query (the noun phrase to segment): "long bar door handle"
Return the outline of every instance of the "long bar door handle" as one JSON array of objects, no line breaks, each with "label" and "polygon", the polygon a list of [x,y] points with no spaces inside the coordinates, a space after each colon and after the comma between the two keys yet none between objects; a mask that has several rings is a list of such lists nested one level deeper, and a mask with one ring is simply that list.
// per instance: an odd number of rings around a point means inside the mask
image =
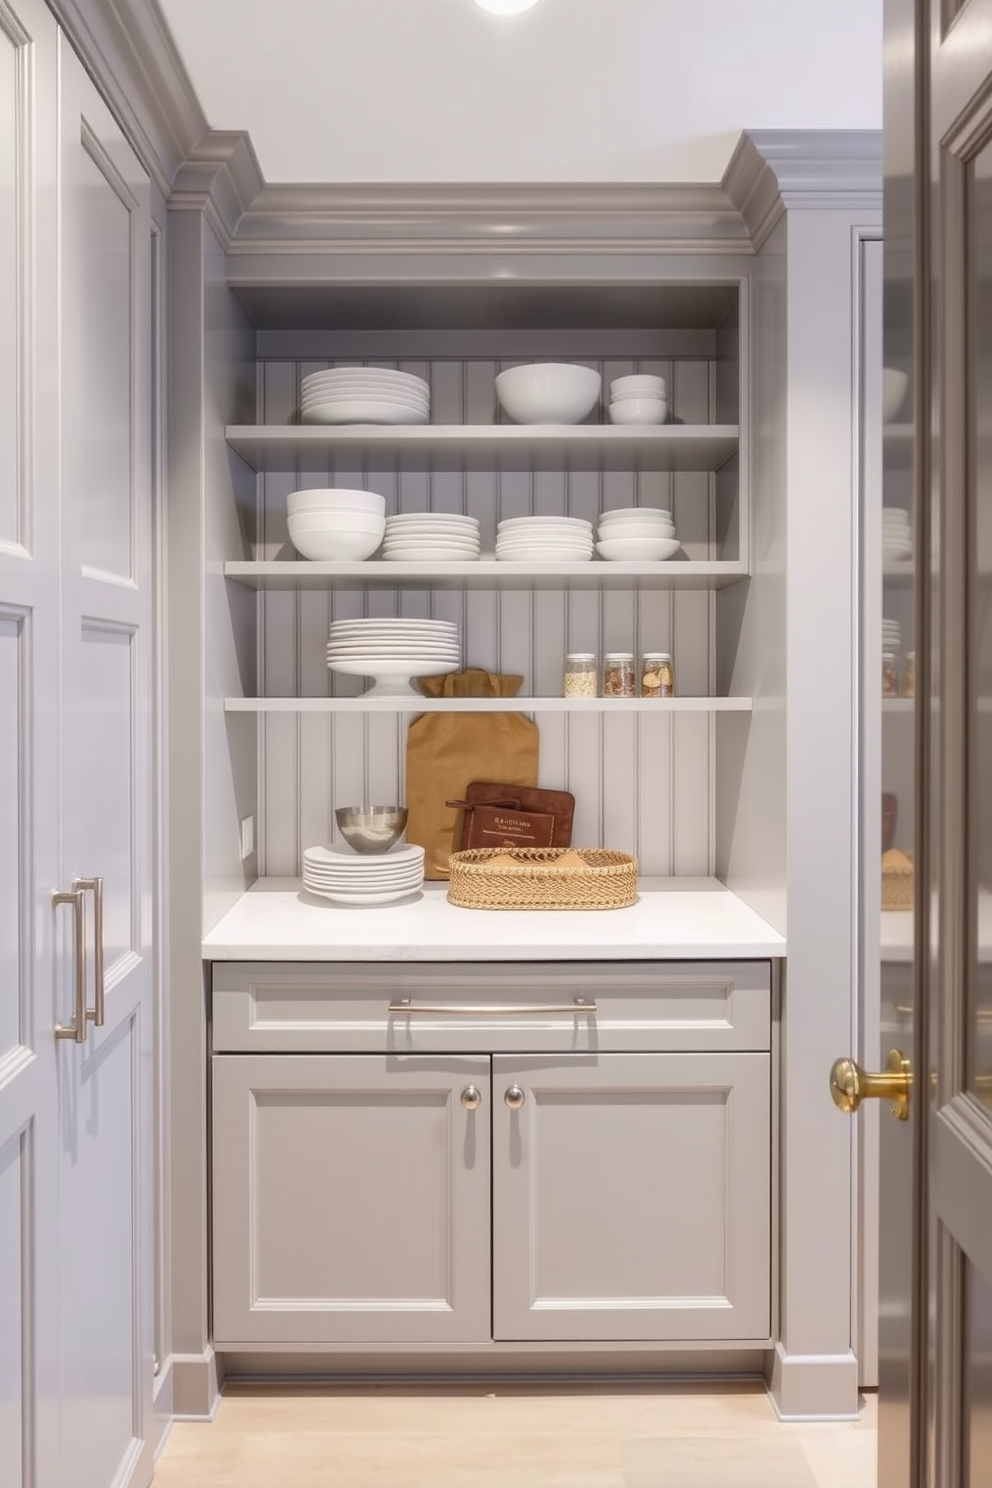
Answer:
[{"label": "long bar door handle", "polygon": [[526,1005],[516,1004],[501,1005],[491,1004],[413,1004],[409,998],[402,998],[391,1001],[387,1010],[390,1015],[399,1016],[425,1015],[430,1016],[482,1017],[497,1016],[547,1016],[554,1015],[589,1016],[598,1013],[596,1000],[578,997],[568,1004]]},{"label": "long bar door handle", "polygon": [[79,1045],[85,1042],[87,1030],[87,1020],[85,974],[85,922],[82,890],[75,888],[71,891],[52,891],[52,907],[64,904],[72,905],[73,912],[73,944],[75,995],[74,1021],[70,1024],[56,1023],[54,1031],[56,1040],[71,1039]]},{"label": "long bar door handle", "polygon": [[87,878],[76,877],[72,882],[72,889],[81,893],[93,892],[94,910],[94,1005],[92,1009],[86,1008],[86,1018],[97,1027],[103,1027],[105,1020],[105,964],[103,922],[103,877]]}]

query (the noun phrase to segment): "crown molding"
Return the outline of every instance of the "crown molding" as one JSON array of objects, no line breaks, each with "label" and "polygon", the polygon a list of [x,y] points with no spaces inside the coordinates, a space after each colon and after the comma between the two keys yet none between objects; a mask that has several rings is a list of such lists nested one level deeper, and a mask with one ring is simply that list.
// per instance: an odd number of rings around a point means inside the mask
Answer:
[{"label": "crown molding", "polygon": [[758,251],[784,212],[791,210],[860,210],[875,216],[881,214],[883,178],[881,131],[753,131],[742,134],[724,175],[721,189],[743,220],[754,251]]},{"label": "crown molding", "polygon": [[47,0],[148,172],[167,197],[178,169],[209,131],[208,123],[170,31],[155,0]]},{"label": "crown molding", "polygon": [[249,136],[246,132],[211,131],[192,151],[176,173],[169,201],[170,210],[204,211],[227,252],[233,252],[237,235],[252,205],[264,191],[264,178]]}]

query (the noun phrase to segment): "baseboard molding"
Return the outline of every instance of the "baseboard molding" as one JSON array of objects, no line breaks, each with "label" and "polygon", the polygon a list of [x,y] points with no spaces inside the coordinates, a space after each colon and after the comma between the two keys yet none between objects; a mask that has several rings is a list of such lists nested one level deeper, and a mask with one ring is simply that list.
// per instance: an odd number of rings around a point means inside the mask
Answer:
[{"label": "baseboard molding", "polygon": [[215,1416],[220,1400],[220,1388],[216,1354],[212,1347],[200,1355],[173,1354],[168,1361],[172,1384],[172,1420],[210,1421]]},{"label": "baseboard molding", "polygon": [[166,1442],[174,1415],[174,1386],[173,1359],[170,1355],[161,1365],[153,1383],[153,1421],[151,1443],[154,1458],[157,1460]]},{"label": "baseboard molding", "polygon": [[766,1384],[771,1401],[780,1419],[784,1421],[855,1420],[859,1413],[859,1395],[858,1362],[853,1352],[835,1355],[790,1355],[780,1342],[768,1357]]}]

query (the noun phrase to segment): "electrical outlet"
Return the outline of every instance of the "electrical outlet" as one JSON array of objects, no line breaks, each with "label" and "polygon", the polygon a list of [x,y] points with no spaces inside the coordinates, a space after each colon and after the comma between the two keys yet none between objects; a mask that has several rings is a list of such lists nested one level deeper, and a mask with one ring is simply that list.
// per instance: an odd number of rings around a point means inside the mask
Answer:
[{"label": "electrical outlet", "polygon": [[255,846],[254,815],[248,815],[240,821],[240,854],[242,862],[254,854]]}]

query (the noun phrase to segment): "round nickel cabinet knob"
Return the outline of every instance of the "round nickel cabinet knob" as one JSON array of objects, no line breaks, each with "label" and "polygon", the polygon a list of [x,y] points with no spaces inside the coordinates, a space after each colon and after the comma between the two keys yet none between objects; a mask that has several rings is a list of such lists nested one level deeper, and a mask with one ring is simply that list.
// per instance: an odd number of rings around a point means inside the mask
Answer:
[{"label": "round nickel cabinet knob", "polygon": [[511,1110],[516,1111],[521,1109],[525,1103],[525,1092],[517,1085],[513,1085],[506,1090],[504,1097],[505,1104]]},{"label": "round nickel cabinet knob", "polygon": [[482,1098],[479,1091],[475,1086],[471,1084],[464,1089],[461,1095],[461,1103],[466,1110],[476,1110],[481,1103]]}]

